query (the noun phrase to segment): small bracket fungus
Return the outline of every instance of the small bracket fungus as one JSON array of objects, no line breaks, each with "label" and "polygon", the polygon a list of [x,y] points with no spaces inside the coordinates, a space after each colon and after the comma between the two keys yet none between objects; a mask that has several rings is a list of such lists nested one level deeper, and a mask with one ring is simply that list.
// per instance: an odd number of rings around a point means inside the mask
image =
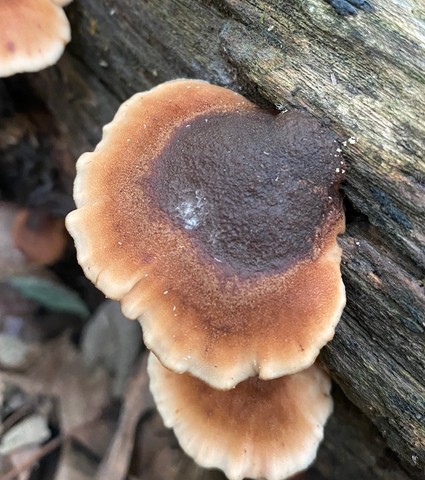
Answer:
[{"label": "small bracket fungus", "polygon": [[315,361],[321,347],[331,339],[345,303],[345,293],[340,273],[341,252],[336,236],[345,229],[342,204],[338,189],[342,179],[341,158],[335,136],[309,115],[295,110],[278,114],[262,110],[237,93],[201,81],[175,80],[134,96],[122,105],[112,123],[105,127],[103,139],[94,152],[85,154],[78,160],[74,196],[78,209],[67,216],[67,226],[76,243],[79,261],[87,275],[109,298],[120,300],[126,317],[138,318],[143,328],[145,343],[168,368],[180,373],[188,371],[216,388],[226,389],[257,373],[263,379],[271,379],[307,368]]},{"label": "small bracket fungus", "polygon": [[50,0],[57,5],[64,7],[71,3],[74,0]]},{"label": "small bracket fungus", "polygon": [[21,250],[33,264],[40,265],[47,265],[58,261],[65,251],[67,240],[66,232],[63,218],[56,217],[41,209],[37,210],[19,209],[17,213],[12,232],[12,235],[15,246]]},{"label": "small bracket fungus", "polygon": [[37,71],[54,64],[62,54],[65,46],[70,41],[71,35],[69,22],[62,8],[50,0],[0,0],[0,77],[7,77],[16,73]]},{"label": "small bracket fungus", "polygon": [[333,404],[330,394],[330,379],[317,365],[296,374],[268,381],[252,378],[240,383],[233,389],[226,391],[216,390],[188,374],[179,375],[163,367],[154,355],[150,353],[148,367],[151,391],[166,426],[173,429],[183,450],[200,465],[207,468],[221,468],[230,480],[240,480],[245,478],[281,480],[307,468],[315,459],[318,446],[323,437],[324,425],[332,411]]}]

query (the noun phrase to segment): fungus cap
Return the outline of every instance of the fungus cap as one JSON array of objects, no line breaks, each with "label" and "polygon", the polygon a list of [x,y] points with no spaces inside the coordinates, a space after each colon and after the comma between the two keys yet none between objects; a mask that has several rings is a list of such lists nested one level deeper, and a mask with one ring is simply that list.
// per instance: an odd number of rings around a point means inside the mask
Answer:
[{"label": "fungus cap", "polygon": [[149,357],[148,368],[151,392],[166,426],[173,429],[182,449],[200,465],[207,468],[220,468],[230,480],[240,480],[244,478],[281,480],[307,468],[313,461],[323,436],[324,425],[332,411],[333,405],[330,393],[331,384],[327,375],[316,365],[296,374],[267,381],[251,378],[226,391],[213,389],[202,381],[188,374],[177,374],[164,367],[152,353]]},{"label": "fungus cap", "polygon": [[79,261],[87,275],[109,298],[120,300],[126,317],[138,318],[143,328],[145,342],[164,365],[180,373],[188,371],[216,388],[226,389],[253,375],[271,379],[307,368],[313,363],[323,345],[331,339],[345,303],[345,294],[340,272],[341,251],[336,236],[344,230],[344,220],[338,188],[342,177],[341,159],[335,137],[311,116],[297,111],[275,114],[262,110],[237,93],[201,81],[175,80],[134,96],[122,105],[112,122],[104,128],[103,138],[93,153],[86,153],[78,159],[74,195],[78,209],[67,216],[67,227],[75,241]]},{"label": "fungus cap", "polygon": [[37,71],[55,63],[62,54],[65,46],[70,41],[71,35],[69,22],[62,8],[55,4],[50,0],[0,0],[0,77],[7,77],[16,73]]},{"label": "fungus cap", "polygon": [[64,7],[70,4],[73,0],[50,0],[54,3],[59,6]]},{"label": "fungus cap", "polygon": [[67,240],[66,232],[63,218],[56,217],[41,209],[32,209],[22,208],[18,210],[12,232],[12,235],[15,246],[21,250],[33,264],[42,265],[47,265],[58,261],[65,251]]}]

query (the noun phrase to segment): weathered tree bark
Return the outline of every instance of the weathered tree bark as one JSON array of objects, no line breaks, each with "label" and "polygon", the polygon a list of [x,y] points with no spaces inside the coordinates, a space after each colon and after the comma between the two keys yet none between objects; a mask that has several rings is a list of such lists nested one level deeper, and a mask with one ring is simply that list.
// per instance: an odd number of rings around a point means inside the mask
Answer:
[{"label": "weathered tree bark", "polygon": [[[67,9],[75,31],[70,57],[65,59],[55,68],[31,77],[31,81],[56,115],[61,116],[63,130],[75,155],[93,146],[99,138],[100,126],[110,120],[119,102],[137,91],[144,90],[160,82],[179,77],[201,78],[240,91],[256,102],[282,109],[292,106],[304,108],[327,122],[341,138],[348,167],[345,187],[347,218],[347,231],[340,240],[344,250],[343,275],[347,290],[348,304],[334,339],[323,351],[322,361],[348,397],[379,429],[391,449],[395,451],[412,476],[378,474],[376,464],[358,471],[366,478],[413,478],[425,469],[425,303],[424,295],[425,153],[425,9],[422,0],[373,0],[377,11],[346,19],[340,18],[322,0],[103,0],[76,1]],[[331,450],[343,448],[330,441]],[[326,478],[341,478],[328,473]]]}]

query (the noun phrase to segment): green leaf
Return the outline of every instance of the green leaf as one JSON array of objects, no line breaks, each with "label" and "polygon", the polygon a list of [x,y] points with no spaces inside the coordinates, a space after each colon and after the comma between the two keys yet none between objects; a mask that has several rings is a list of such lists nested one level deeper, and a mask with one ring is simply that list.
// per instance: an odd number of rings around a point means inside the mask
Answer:
[{"label": "green leaf", "polygon": [[51,310],[65,312],[74,314],[86,319],[90,314],[87,306],[77,294],[70,289],[51,280],[34,276],[17,276],[9,279],[7,283],[14,287],[24,296],[29,299],[36,301],[41,305]]}]

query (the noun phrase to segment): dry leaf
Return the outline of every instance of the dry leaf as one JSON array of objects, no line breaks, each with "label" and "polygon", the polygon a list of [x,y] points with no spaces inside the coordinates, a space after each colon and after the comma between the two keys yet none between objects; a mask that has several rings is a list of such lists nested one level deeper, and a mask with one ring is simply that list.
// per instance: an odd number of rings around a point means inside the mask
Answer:
[{"label": "dry leaf", "polygon": [[50,430],[48,427],[46,418],[44,416],[37,414],[29,416],[22,420],[7,431],[0,439],[0,454],[4,455],[21,448],[30,445],[39,445],[50,438],[51,434]]},{"label": "dry leaf", "polygon": [[142,345],[142,335],[140,323],[127,319],[122,313],[119,302],[107,301],[100,306],[93,317],[89,322],[83,332],[82,348],[84,356],[89,365],[103,365],[114,377],[112,389],[114,396],[119,397],[123,394],[132,366],[133,366]]},{"label": "dry leaf", "polygon": [[39,347],[36,344],[30,345],[16,337],[0,333],[0,365],[4,368],[9,368],[14,369],[23,368],[36,353]]},{"label": "dry leaf", "polygon": [[48,395],[58,397],[60,405],[60,419],[61,433],[65,434],[74,428],[89,422],[98,417],[101,412],[109,402],[110,398],[108,377],[104,371],[98,368],[94,370],[89,368],[84,361],[81,354],[69,341],[66,336],[44,344],[42,353],[35,360],[25,373],[0,372],[0,380],[6,381],[17,384],[22,389],[33,395]]},{"label": "dry leaf", "polygon": [[73,435],[73,438],[77,440],[79,444],[89,451],[95,458],[103,458],[105,455],[114,436],[117,427],[116,416],[114,415],[103,415],[98,419],[77,430],[79,431]]},{"label": "dry leaf", "polygon": [[43,331],[41,327],[34,319],[37,306],[36,302],[26,298],[11,286],[5,283],[0,283],[0,332],[11,336],[15,336],[27,342],[37,342],[43,338]]},{"label": "dry leaf", "polygon": [[41,272],[37,275],[13,276],[8,279],[7,283],[11,285],[27,298],[35,301],[40,305],[50,310],[63,313],[68,313],[83,318],[87,318],[90,314],[87,306],[76,292],[61,283],[52,275],[47,272]]},{"label": "dry leaf", "polygon": [[72,441],[67,440],[62,447],[60,457],[59,464],[55,476],[55,480],[93,480],[96,471],[97,465],[79,450],[74,447]]},{"label": "dry leaf", "polygon": [[123,409],[119,420],[118,427],[116,432],[108,454],[103,460],[97,473],[96,480],[126,480],[132,453],[134,446],[134,439],[137,425],[142,415],[153,406],[153,402],[148,390],[148,377],[146,369],[147,361],[147,353],[140,360],[139,367],[136,373],[130,382],[125,396]]}]

